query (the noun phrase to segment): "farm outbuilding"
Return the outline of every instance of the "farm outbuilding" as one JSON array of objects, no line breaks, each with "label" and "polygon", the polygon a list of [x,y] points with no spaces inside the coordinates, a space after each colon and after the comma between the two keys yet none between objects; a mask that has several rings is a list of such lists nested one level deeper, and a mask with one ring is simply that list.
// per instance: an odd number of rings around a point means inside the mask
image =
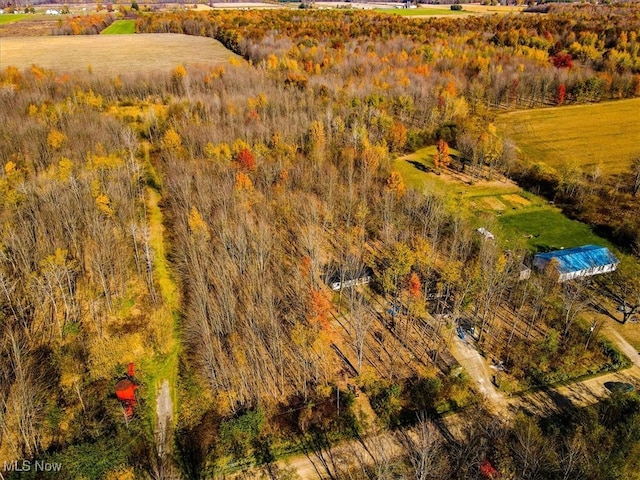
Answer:
[{"label": "farm outbuilding", "polygon": [[365,266],[360,269],[351,272],[338,270],[327,278],[327,283],[332,290],[339,290],[345,288],[367,284],[372,280],[374,273],[370,267]]},{"label": "farm outbuilding", "polygon": [[585,277],[614,271],[617,267],[619,260],[605,247],[594,245],[586,245],[578,247],[539,254],[534,257],[533,266],[540,271],[545,271],[551,262],[555,263],[555,268],[559,276],[558,281],[561,282],[581,277]]}]

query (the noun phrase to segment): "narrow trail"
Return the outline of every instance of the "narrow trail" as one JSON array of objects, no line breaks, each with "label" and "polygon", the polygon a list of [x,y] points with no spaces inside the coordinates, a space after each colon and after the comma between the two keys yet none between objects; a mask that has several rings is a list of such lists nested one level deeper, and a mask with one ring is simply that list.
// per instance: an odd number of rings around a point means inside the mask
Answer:
[{"label": "narrow trail", "polygon": [[156,440],[159,456],[163,457],[169,452],[170,448],[171,429],[173,417],[173,403],[171,398],[168,380],[164,380],[158,394],[156,401],[156,413],[157,417],[156,436]]},{"label": "narrow trail", "polygon": [[172,277],[166,256],[164,232],[163,213],[159,206],[160,194],[150,186],[147,190],[147,206],[149,234],[149,243],[153,252],[152,271],[161,301],[154,313],[155,339],[158,346],[157,353],[145,365],[150,380],[149,384],[151,399],[155,399],[154,437],[156,442],[157,470],[156,474],[159,479],[169,479],[178,478],[171,463],[174,425],[174,414],[180,345],[176,320],[179,307],[179,291]]}]

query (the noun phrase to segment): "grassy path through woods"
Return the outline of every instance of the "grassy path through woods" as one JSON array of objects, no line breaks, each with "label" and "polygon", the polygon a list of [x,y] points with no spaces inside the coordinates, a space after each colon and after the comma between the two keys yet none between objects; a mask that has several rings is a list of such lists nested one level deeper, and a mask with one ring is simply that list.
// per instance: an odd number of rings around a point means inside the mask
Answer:
[{"label": "grassy path through woods", "polygon": [[159,466],[162,470],[171,469],[166,460],[171,457],[170,452],[172,440],[173,421],[176,405],[176,391],[180,346],[179,338],[177,334],[179,303],[179,292],[171,274],[165,252],[163,214],[159,206],[160,194],[150,186],[147,190],[147,199],[146,203],[148,218],[150,244],[153,251],[153,267],[154,283],[159,290],[158,307],[154,315],[155,332],[158,348],[154,356],[143,365],[148,382],[148,405],[155,405],[155,429]]}]

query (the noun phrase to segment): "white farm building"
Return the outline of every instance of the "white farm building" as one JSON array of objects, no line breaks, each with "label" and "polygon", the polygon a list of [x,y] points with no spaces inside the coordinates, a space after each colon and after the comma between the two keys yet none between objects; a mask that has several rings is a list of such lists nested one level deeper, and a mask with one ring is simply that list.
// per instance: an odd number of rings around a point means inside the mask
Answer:
[{"label": "white farm building", "polygon": [[594,245],[586,245],[569,249],[560,250],[539,254],[534,257],[533,266],[540,271],[545,271],[552,261],[555,265],[558,276],[558,281],[561,282],[581,277],[585,277],[615,271],[620,261],[605,247]]}]

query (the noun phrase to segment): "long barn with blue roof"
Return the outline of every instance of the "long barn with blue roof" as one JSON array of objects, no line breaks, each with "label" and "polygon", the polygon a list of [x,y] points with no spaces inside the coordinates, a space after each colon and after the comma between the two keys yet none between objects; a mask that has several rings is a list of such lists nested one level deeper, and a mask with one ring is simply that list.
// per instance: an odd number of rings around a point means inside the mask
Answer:
[{"label": "long barn with blue roof", "polygon": [[578,247],[554,251],[535,255],[532,265],[540,271],[546,271],[551,262],[559,276],[558,281],[562,282],[576,278],[590,276],[614,271],[617,267],[619,260],[605,247],[594,245],[586,245]]}]

